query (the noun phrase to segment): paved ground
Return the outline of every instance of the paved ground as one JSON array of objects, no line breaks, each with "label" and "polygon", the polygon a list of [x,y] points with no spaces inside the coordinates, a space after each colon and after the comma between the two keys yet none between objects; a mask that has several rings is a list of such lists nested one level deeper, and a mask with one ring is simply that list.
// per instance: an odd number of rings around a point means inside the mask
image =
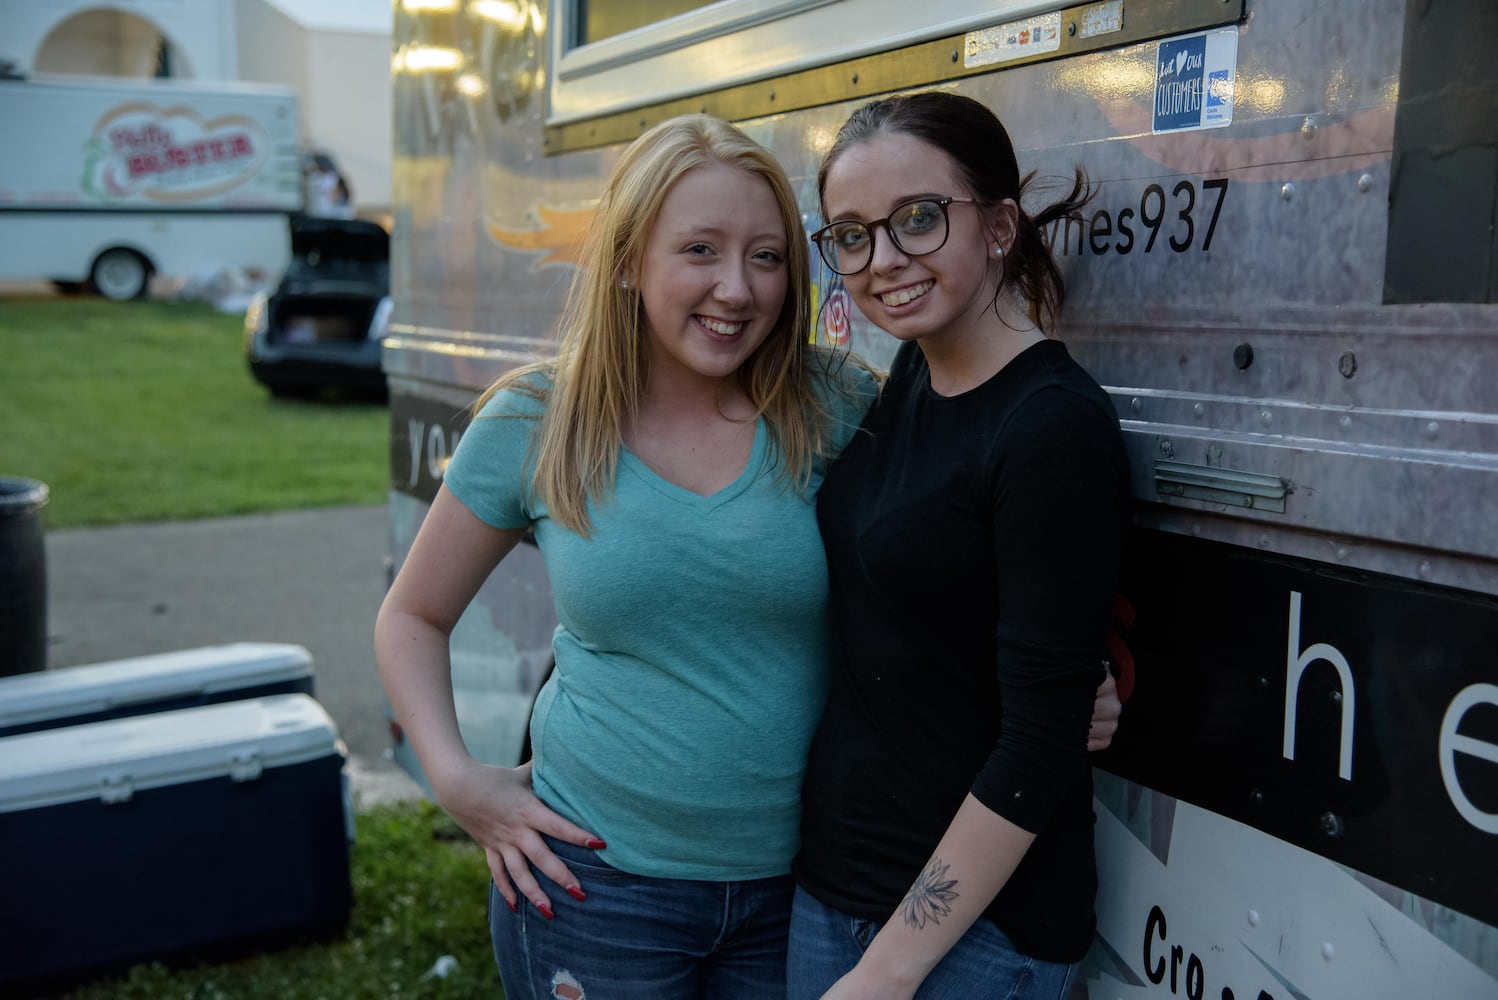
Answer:
[{"label": "paved ground", "polygon": [[388,734],[384,700],[373,660],[372,624],[387,583],[388,526],[384,507],[346,507],[234,518],[47,532],[49,667],[63,667],[200,646],[242,641],[286,642],[306,646],[313,658],[317,698],[336,720],[348,748],[356,796],[363,803],[420,795],[414,783],[387,759]]}]

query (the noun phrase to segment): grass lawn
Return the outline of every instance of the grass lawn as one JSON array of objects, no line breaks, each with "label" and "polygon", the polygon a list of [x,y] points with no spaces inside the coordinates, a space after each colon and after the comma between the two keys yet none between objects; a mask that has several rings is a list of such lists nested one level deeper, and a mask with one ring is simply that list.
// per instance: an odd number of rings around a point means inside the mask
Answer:
[{"label": "grass lawn", "polygon": [[[389,472],[389,411],[381,404],[335,398],[305,401],[276,400],[250,375],[243,350],[243,320],[203,305],[174,302],[110,302],[94,298],[0,298],[0,474],[45,482],[52,494],[43,516],[48,531],[85,525],[226,515],[339,504],[385,504]],[[74,1000],[237,1000],[387,997],[502,997],[488,937],[485,855],[430,801],[361,810],[351,862],[355,904],[347,932],[335,940],[202,967],[143,966],[67,993]],[[457,968],[445,978],[421,978],[443,954],[457,958]]]},{"label": "grass lawn", "polygon": [[[234,962],[198,967],[138,966],[123,976],[95,981],[66,995],[68,1000],[286,1000],[355,1000],[359,998],[502,998],[488,935],[486,907],[488,874],[483,854],[449,818],[427,802],[375,807],[358,814],[351,862],[355,903],[348,932],[342,940],[296,947]],[[444,978],[422,978],[440,956],[451,955],[459,964]]]},{"label": "grass lawn", "polygon": [[222,516],[331,505],[384,503],[388,478],[388,412],[383,404],[339,399],[291,401],[273,399],[250,375],[243,351],[241,317],[218,313],[206,305],[164,302],[116,303],[94,298],[0,298],[0,474],[38,480],[48,485],[51,497],[44,516],[48,530],[88,525]]},{"label": "grass lawn", "polygon": [[[208,517],[343,504],[383,504],[388,496],[388,410],[383,404],[331,398],[305,401],[276,400],[251,377],[243,354],[241,318],[200,305],[163,302],[114,303],[92,298],[0,297],[0,474],[39,480],[51,489],[43,520],[48,531],[87,525]],[[76,989],[76,1000],[112,1000],[429,997],[501,997],[488,937],[486,911],[488,875],[482,853],[446,816],[427,802],[366,809],[356,817],[357,840],[351,855],[354,903],[349,929],[341,939],[203,967],[144,966]],[[445,978],[422,978],[443,954],[456,957],[458,968]]]}]

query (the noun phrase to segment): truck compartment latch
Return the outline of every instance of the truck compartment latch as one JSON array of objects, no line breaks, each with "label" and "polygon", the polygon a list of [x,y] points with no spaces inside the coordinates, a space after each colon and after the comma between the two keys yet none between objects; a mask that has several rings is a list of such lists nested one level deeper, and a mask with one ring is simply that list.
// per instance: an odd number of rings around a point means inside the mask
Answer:
[{"label": "truck compartment latch", "polygon": [[1245,472],[1157,459],[1153,469],[1158,495],[1181,497],[1283,514],[1286,507],[1285,497],[1292,489],[1281,477],[1259,473]]}]

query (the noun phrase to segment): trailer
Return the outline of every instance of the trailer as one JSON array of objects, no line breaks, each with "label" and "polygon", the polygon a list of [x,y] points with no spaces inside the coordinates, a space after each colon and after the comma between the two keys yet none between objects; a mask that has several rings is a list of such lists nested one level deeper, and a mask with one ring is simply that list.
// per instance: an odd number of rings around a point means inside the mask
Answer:
[{"label": "trailer", "polygon": [[[851,109],[881,93],[932,87],[957,90],[990,105],[1012,132],[1022,169],[1065,180],[1079,163],[1098,190],[1090,205],[1049,233],[1069,286],[1059,337],[1113,397],[1132,464],[1134,516],[1110,646],[1126,708],[1115,745],[1095,760],[1099,931],[1072,998],[1356,998],[1488,1000],[1498,996],[1498,253],[1498,7],[1484,0],[1008,0],[691,2],[667,5],[473,0],[396,9],[394,312],[383,359],[391,391],[391,525],[394,562],[405,557],[478,390],[507,368],[543,355],[604,179],[627,141],[665,117],[700,110],[735,122],[780,158],[798,191],[808,233],[821,225],[814,178],[820,158]],[[494,573],[453,634],[453,677],[462,734],[476,757],[505,765],[524,759],[530,703],[549,669],[554,618],[540,554],[522,545]],[[884,363],[895,344],[860,318],[835,274],[814,273],[816,337]]]},{"label": "trailer", "polygon": [[0,281],[51,280],[66,288],[87,285],[111,300],[144,297],[153,276],[190,277],[239,268],[273,281],[290,262],[287,217],[304,206],[297,97],[293,89],[272,85],[40,76],[0,81],[0,121],[4,121],[12,152],[0,160]]}]

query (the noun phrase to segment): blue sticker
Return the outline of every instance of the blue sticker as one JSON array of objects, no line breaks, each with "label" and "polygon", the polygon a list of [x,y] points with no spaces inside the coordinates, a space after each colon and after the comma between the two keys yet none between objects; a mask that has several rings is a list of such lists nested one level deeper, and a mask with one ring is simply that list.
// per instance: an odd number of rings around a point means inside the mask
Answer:
[{"label": "blue sticker", "polygon": [[1153,126],[1155,132],[1171,131],[1201,126],[1205,99],[1206,38],[1203,34],[1189,37],[1162,41],[1158,47]]},{"label": "blue sticker", "polygon": [[1153,132],[1160,133],[1222,127],[1232,123],[1236,66],[1237,28],[1230,27],[1162,41],[1158,44],[1153,113]]},{"label": "blue sticker", "polygon": [[1230,73],[1225,70],[1210,72],[1208,77],[1207,94],[1207,107],[1211,108],[1224,106],[1230,102],[1232,95]]}]

